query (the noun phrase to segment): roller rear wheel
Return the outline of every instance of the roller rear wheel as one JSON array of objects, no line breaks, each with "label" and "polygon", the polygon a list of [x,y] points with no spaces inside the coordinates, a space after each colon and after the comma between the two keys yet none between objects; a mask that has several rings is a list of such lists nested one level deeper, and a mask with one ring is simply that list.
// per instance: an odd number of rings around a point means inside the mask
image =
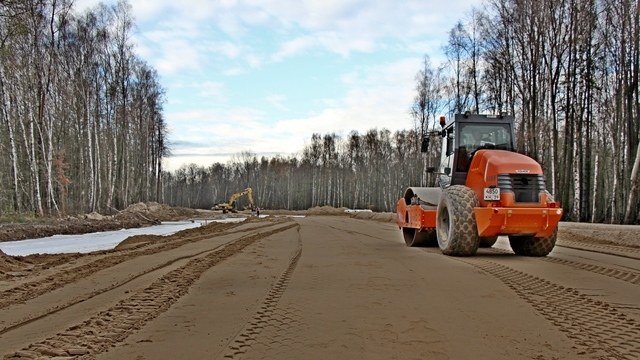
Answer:
[{"label": "roller rear wheel", "polygon": [[557,238],[557,227],[553,234],[547,237],[519,236],[509,236],[509,240],[512,250],[518,255],[540,257],[547,256],[554,248]]}]

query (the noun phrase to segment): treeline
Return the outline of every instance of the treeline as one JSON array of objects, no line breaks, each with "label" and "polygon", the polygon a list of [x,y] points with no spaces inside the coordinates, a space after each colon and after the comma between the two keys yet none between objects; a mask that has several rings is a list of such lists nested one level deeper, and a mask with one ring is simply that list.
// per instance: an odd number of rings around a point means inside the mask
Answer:
[{"label": "treeline", "polygon": [[422,171],[426,164],[437,165],[438,137],[425,160],[418,152],[422,135],[437,129],[436,120],[443,113],[450,119],[455,113],[509,113],[517,118],[516,139],[518,151],[536,159],[544,167],[547,187],[565,207],[565,220],[639,224],[638,173],[640,166],[640,99],[639,88],[640,66],[640,7],[636,0],[486,0],[481,9],[475,9],[450,29],[448,42],[443,46],[447,61],[435,67],[427,55],[416,77],[416,94],[414,103],[409,111],[414,121],[414,130],[394,133],[372,130],[362,136],[354,132],[345,138],[315,134],[300,157],[264,159],[258,160],[250,154],[243,154],[226,165],[216,164],[211,167],[186,166],[167,176],[165,184],[166,201],[177,205],[207,207],[246,187],[253,187],[259,205],[270,208],[302,209],[319,205],[328,205],[391,211],[406,185],[433,184]]},{"label": "treeline", "polygon": [[[299,157],[289,157],[257,158],[253,153],[243,152],[224,165],[219,163],[206,167],[194,164],[184,165],[175,171],[164,175],[164,188],[165,200],[169,205],[202,208],[211,208],[215,203],[227,202],[231,195],[251,186],[256,205],[269,209],[306,209],[317,206],[327,206],[371,209],[377,211],[395,211],[395,204],[408,184],[420,184],[423,165],[419,145],[422,137],[415,131],[399,131],[392,133],[387,129],[377,130],[373,129],[363,134],[352,132],[343,138],[333,134],[314,134]],[[237,200],[239,208],[249,203],[245,196]]]},{"label": "treeline", "polygon": [[163,117],[164,89],[160,84],[157,72],[135,54],[132,38],[135,28],[130,6],[125,0],[112,6],[100,5],[83,13],[76,13],[70,0],[7,0],[0,3],[0,211],[10,209],[16,212],[31,211],[40,215],[56,215],[68,212],[112,211],[137,201],[160,200],[161,160],[167,154],[166,127]]}]

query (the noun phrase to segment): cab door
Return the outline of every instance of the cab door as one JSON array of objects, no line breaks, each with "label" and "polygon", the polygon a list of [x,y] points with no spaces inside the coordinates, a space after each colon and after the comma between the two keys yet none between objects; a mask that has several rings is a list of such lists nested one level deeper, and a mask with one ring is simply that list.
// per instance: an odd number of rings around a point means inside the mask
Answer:
[{"label": "cab door", "polygon": [[451,183],[451,176],[453,168],[454,161],[455,137],[455,126],[451,126],[443,130],[444,137],[442,142],[441,157],[441,161],[438,174],[438,185],[442,188],[448,187]]}]

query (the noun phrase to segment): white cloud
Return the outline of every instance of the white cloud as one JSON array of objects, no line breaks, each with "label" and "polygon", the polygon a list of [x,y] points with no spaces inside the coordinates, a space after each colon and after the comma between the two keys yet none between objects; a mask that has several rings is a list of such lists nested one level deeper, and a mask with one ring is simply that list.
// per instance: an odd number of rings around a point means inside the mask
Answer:
[{"label": "white cloud", "polygon": [[309,36],[300,36],[287,41],[281,44],[279,50],[270,57],[274,61],[281,61],[285,58],[293,56],[303,52],[309,49],[313,48],[319,44],[316,38]]},{"label": "white cloud", "polygon": [[283,106],[283,102],[287,100],[287,97],[284,95],[275,94],[271,94],[266,97],[266,100],[272,104],[275,107],[281,110],[287,111],[289,110],[284,104]]},{"label": "white cloud", "polygon": [[332,132],[347,134],[354,129],[361,133],[374,128],[386,128],[393,131],[412,127],[408,112],[413,96],[413,79],[420,63],[420,58],[409,58],[384,65],[363,67],[356,73],[350,73],[347,77],[352,86],[341,105],[334,103],[332,107],[327,108],[319,114],[310,118],[294,119],[278,122],[276,126],[277,131],[308,139],[314,133],[326,134]]},{"label": "white cloud", "polygon": [[295,4],[274,0],[266,0],[253,3],[259,7],[267,8],[272,15],[289,33],[289,38],[284,40],[274,58],[279,61],[286,55],[295,55],[301,50],[319,47],[327,51],[348,57],[351,52],[369,52],[380,48],[382,42],[390,39],[410,45],[425,38],[440,37],[454,25],[454,21],[464,16],[460,9],[470,9],[470,6],[480,2],[471,0],[452,0],[445,3],[438,0],[412,0],[400,2],[382,1],[344,0],[320,1],[311,0],[299,2]]},{"label": "white cloud", "polygon": [[234,68],[229,68],[222,70],[222,74],[226,76],[234,76],[246,73],[247,72],[245,69],[238,67],[232,67]]},{"label": "white cloud", "polygon": [[[391,1],[341,0],[306,0],[294,2],[275,0],[226,1],[186,0],[178,2],[171,0],[131,0],[134,15],[139,22],[150,24],[144,28],[164,29],[160,37],[144,34],[158,46],[166,48],[173,46],[164,42],[172,38],[174,43],[181,39],[196,39],[200,42],[209,42],[220,36],[211,33],[212,29],[219,29],[232,40],[218,44],[209,50],[234,59],[251,54],[250,67],[260,66],[255,58],[266,57],[259,52],[274,51],[269,56],[274,62],[313,49],[320,49],[347,57],[353,52],[369,52],[380,49],[389,40],[411,47],[430,38],[440,38],[474,5],[480,5],[480,0],[452,0],[445,2],[438,0],[408,0],[400,3]],[[280,34],[278,50],[240,48],[238,44],[246,41],[251,29]],[[78,0],[75,8],[85,8],[96,4],[99,0]],[[174,58],[167,55],[166,49],[161,55],[164,59],[157,61],[172,70],[167,63]],[[117,0],[108,0],[104,2],[113,4]]]},{"label": "white cloud", "polygon": [[259,55],[253,54],[246,54],[245,59],[248,64],[251,68],[258,68],[262,65],[263,61],[261,57]]},{"label": "white cloud", "polygon": [[168,158],[165,165],[168,170],[174,170],[182,164],[191,162],[207,167],[215,162],[225,163],[234,156],[242,152],[248,151],[263,156],[287,155],[301,148],[303,144],[301,140],[292,142],[280,132],[274,130],[272,126],[262,121],[263,113],[259,110],[245,108],[229,110],[211,108],[204,110],[171,115],[176,120],[170,130],[174,135],[175,141],[180,143],[185,142],[184,146],[174,147],[172,151],[173,156]]},{"label": "white cloud", "polygon": [[216,98],[219,100],[223,97],[225,86],[223,83],[208,81],[192,85],[192,87],[197,88],[200,90],[198,95],[205,98]]},{"label": "white cloud", "polygon": [[234,59],[240,56],[243,51],[240,46],[231,42],[227,41],[222,41],[224,42],[214,43],[211,50],[215,52],[218,52],[229,58]]},{"label": "white cloud", "polygon": [[195,34],[196,30],[191,24],[180,24],[176,23],[161,29],[147,31],[141,34],[136,38],[143,46],[146,55],[150,57],[151,65],[158,69],[161,74],[172,74],[184,70],[201,69],[205,60],[201,51]]}]

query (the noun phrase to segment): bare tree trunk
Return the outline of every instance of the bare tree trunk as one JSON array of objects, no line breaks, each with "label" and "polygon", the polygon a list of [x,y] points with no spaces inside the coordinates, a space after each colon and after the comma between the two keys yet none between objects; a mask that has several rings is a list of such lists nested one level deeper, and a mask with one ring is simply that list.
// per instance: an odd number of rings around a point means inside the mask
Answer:
[{"label": "bare tree trunk", "polygon": [[87,160],[89,173],[89,177],[88,181],[89,183],[88,190],[89,194],[88,199],[89,201],[88,208],[90,212],[94,212],[96,208],[96,174],[94,164],[95,158],[94,160],[93,145],[93,133],[92,122],[88,117],[88,110],[89,109],[85,108],[84,115],[84,119],[86,123],[87,129],[86,137],[87,136],[86,142]]},{"label": "bare tree trunk", "polygon": [[8,114],[9,100],[5,88],[3,68],[0,65],[0,90],[1,96],[0,101],[2,101],[0,108],[0,115],[5,123],[7,128],[10,152],[9,150],[12,178],[12,184],[13,208],[15,212],[18,212],[20,208],[20,200],[18,188],[18,169],[17,164],[18,158],[12,124]]},{"label": "bare tree trunk", "polygon": [[631,174],[630,182],[631,186],[629,198],[627,205],[624,219],[624,223],[630,224],[632,221],[631,217],[636,214],[633,214],[633,210],[635,207],[636,199],[636,194],[638,190],[638,174],[640,166],[640,143],[637,147],[637,150],[633,167]]},{"label": "bare tree trunk", "polygon": [[550,164],[551,170],[551,192],[555,197],[557,191],[556,187],[557,181],[557,177],[556,164],[558,160],[557,145],[558,147],[557,124],[554,118],[554,127],[552,135],[551,146]]},{"label": "bare tree trunk", "polygon": [[[116,180],[117,168],[118,164],[117,163],[117,138],[115,134],[113,136],[113,153],[109,155],[113,158],[108,159],[107,171],[108,187],[108,194],[106,206],[107,206],[107,211],[112,211],[112,203],[114,196]],[[115,128],[113,131],[115,132]]]},{"label": "bare tree trunk", "polygon": [[53,147],[52,136],[53,126],[51,117],[49,115],[48,126],[45,126],[45,130],[46,142],[43,142],[43,147],[46,147],[46,152],[45,167],[47,178],[47,196],[49,199],[50,203],[55,211],[57,216],[61,215],[57,204],[53,187],[53,176],[52,172],[53,158]]},{"label": "bare tree trunk", "polygon": [[41,197],[39,172],[36,155],[35,141],[34,126],[34,122],[32,118],[30,118],[29,125],[29,140],[28,144],[25,138],[25,145],[29,144],[28,145],[30,148],[30,164],[31,174],[33,181],[34,210],[36,214],[40,216],[44,216]]},{"label": "bare tree trunk", "polygon": [[594,168],[592,194],[592,202],[591,206],[592,210],[591,222],[594,223],[596,222],[597,212],[597,203],[598,185],[599,163],[599,151],[596,151],[595,154],[594,164]]},{"label": "bare tree trunk", "polygon": [[574,139],[572,151],[573,151],[573,160],[572,167],[573,171],[574,191],[573,200],[572,217],[579,222],[582,214],[581,207],[581,185],[580,158],[581,140],[580,142],[581,136],[575,136]]},{"label": "bare tree trunk", "polygon": [[155,200],[160,203],[164,203],[164,197],[162,192],[163,186],[162,187],[163,182],[162,171],[162,157],[158,157],[157,160],[156,184],[156,198]]},{"label": "bare tree trunk", "polygon": [[[616,155],[614,160],[612,164],[613,184],[612,182],[610,205],[611,212],[610,223],[615,223],[616,206],[616,202],[618,187],[618,159],[621,155]],[[611,140],[612,148],[615,149],[615,134],[611,131]]]}]

